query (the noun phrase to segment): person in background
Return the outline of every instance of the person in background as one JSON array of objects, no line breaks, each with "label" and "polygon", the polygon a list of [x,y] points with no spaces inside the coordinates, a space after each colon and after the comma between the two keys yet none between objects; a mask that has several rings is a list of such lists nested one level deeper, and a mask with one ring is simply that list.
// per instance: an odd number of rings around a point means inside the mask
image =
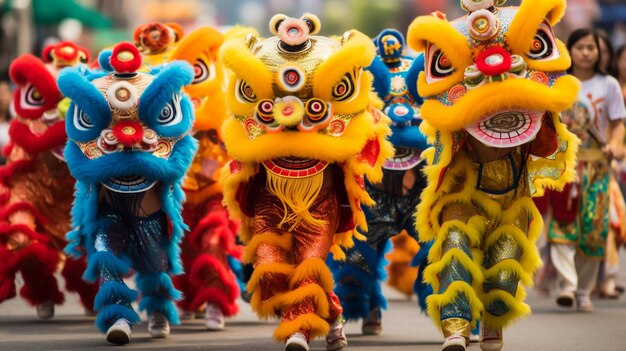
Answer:
[{"label": "person in background", "polygon": [[615,51],[610,39],[608,35],[605,31],[601,30],[596,30],[598,36],[598,40],[600,56],[600,67],[607,73],[615,77],[616,75],[613,69],[613,63],[615,55]]},{"label": "person in background", "polygon": [[615,67],[616,77],[620,85],[623,98],[626,103],[626,45],[622,45],[617,51],[615,58]]},{"label": "person in background", "polygon": [[562,221],[552,220],[549,224],[549,237],[551,244],[551,259],[557,271],[557,282],[560,290],[557,300],[557,304],[564,307],[570,307],[577,303],[578,310],[589,313],[594,309],[589,295],[597,280],[601,261],[605,258],[606,244],[609,226],[609,180],[610,158],[622,159],[624,155],[623,141],[624,137],[624,127],[623,120],[626,116],[626,111],[618,82],[601,67],[601,59],[600,46],[597,32],[589,27],[574,31],[570,36],[567,45],[573,63],[568,71],[582,82],[582,88],[578,95],[578,100],[563,116],[569,130],[577,135],[581,140],[578,156],[579,181],[570,188],[568,199],[574,206],[574,220]]}]

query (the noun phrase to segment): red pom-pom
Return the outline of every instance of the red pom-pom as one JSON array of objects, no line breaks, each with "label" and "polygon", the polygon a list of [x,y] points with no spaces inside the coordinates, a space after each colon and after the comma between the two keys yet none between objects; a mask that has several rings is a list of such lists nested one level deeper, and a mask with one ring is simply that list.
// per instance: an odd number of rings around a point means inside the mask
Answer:
[{"label": "red pom-pom", "polygon": [[138,50],[132,43],[127,42],[123,42],[115,46],[111,55],[110,60],[111,65],[117,73],[134,73],[140,68],[142,63],[142,59],[140,54]]},{"label": "red pom-pom", "polygon": [[112,129],[114,135],[119,142],[124,146],[131,147],[138,144],[142,141],[143,137],[143,128],[138,122],[134,121],[121,121],[114,125]]},{"label": "red pom-pom", "polygon": [[492,46],[481,52],[476,59],[476,66],[484,75],[493,76],[507,72],[511,69],[512,61],[511,54],[503,48],[499,46]]}]

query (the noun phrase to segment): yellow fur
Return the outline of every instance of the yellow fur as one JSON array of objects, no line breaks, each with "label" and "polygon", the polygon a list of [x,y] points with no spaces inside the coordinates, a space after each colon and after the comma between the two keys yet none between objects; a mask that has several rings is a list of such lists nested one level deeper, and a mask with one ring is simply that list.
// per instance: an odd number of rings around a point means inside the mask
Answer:
[{"label": "yellow fur", "polygon": [[485,294],[482,298],[484,306],[489,306],[489,304],[495,300],[500,300],[504,301],[511,311],[499,317],[489,314],[485,309],[482,316],[481,323],[485,323],[487,327],[493,330],[501,330],[512,324],[513,322],[530,314],[531,310],[529,306],[523,302],[526,296],[523,288],[519,287],[514,298],[508,292],[496,289],[492,290]]},{"label": "yellow fur", "polygon": [[445,305],[453,302],[459,293],[464,293],[468,299],[471,307],[473,320],[472,323],[472,327],[475,327],[476,321],[480,319],[483,309],[483,305],[477,295],[474,288],[468,284],[462,281],[454,281],[443,294],[434,294],[427,297],[427,313],[432,319],[438,329],[441,329],[440,312],[441,307]]},{"label": "yellow fur", "polygon": [[455,259],[468,270],[472,277],[471,285],[475,288],[481,288],[483,281],[483,275],[481,269],[480,262],[467,256],[463,251],[457,248],[452,248],[445,253],[441,259],[435,262],[431,262],[424,271],[424,281],[432,285],[434,292],[439,291],[440,283],[438,276],[439,273],[451,264],[452,260]]},{"label": "yellow fur", "polygon": [[287,233],[278,234],[269,232],[266,233],[260,234],[255,235],[247,244],[245,248],[244,255],[241,261],[248,263],[253,263],[256,257],[256,250],[259,244],[271,245],[280,247],[283,251],[290,252],[292,248],[292,238],[291,234]]},{"label": "yellow fur", "polygon": [[285,275],[288,279],[293,273],[295,269],[294,265],[282,263],[264,263],[256,266],[252,275],[247,285],[247,290],[250,292],[254,292],[259,288],[261,281],[265,275],[270,274],[281,274]]},{"label": "yellow fur", "polygon": [[328,292],[332,291],[334,283],[332,275],[328,267],[322,259],[316,258],[308,258],[298,265],[290,278],[289,284],[291,288],[295,287],[307,279],[316,279],[325,291]]},{"label": "yellow fur", "polygon": [[300,303],[307,299],[312,299],[316,309],[316,313],[323,318],[327,318],[329,314],[329,304],[327,292],[324,291],[322,287],[316,284],[307,284],[307,285],[300,287],[280,295],[280,305],[283,310],[291,306]]},{"label": "yellow fur", "polygon": [[524,0],[521,5],[515,17],[511,23],[508,30],[509,40],[509,44],[515,53],[524,53],[528,52],[531,46],[533,39],[540,24],[547,18],[551,25],[555,25],[561,18],[565,12],[566,0]]},{"label": "yellow fur", "polygon": [[310,334],[311,339],[318,337],[327,335],[330,328],[328,322],[317,315],[312,313],[301,315],[294,320],[290,321],[281,321],[277,329],[275,330],[274,335],[275,340],[282,342],[286,341],[292,334],[302,330],[308,330]]}]

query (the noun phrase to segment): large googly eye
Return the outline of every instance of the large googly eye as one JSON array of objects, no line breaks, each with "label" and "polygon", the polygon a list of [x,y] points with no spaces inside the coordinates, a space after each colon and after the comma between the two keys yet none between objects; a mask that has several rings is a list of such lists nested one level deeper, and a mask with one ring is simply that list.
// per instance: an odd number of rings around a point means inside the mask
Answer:
[{"label": "large googly eye", "polygon": [[273,16],[270,20],[269,25],[269,29],[272,34],[277,35],[278,35],[278,29],[283,22],[288,18],[286,15],[282,14],[278,14]]},{"label": "large googly eye", "polygon": [[301,18],[306,24],[308,26],[310,35],[314,35],[318,33],[321,27],[321,23],[318,17],[312,14],[308,13],[305,13]]},{"label": "large googly eye", "polygon": [[252,88],[244,81],[243,80],[239,80],[236,85],[236,95],[237,99],[241,102],[253,103],[256,101],[257,97],[254,92]]},{"label": "large googly eye", "polygon": [[43,96],[35,86],[30,83],[22,88],[21,96],[20,107],[26,109],[34,109],[39,108],[44,105],[46,102]]},{"label": "large googly eye", "polygon": [[451,75],[456,71],[451,61],[447,57],[443,51],[434,45],[431,45],[428,50],[429,56],[428,54],[427,69],[427,82],[432,82],[443,79]]},{"label": "large googly eye", "polygon": [[349,74],[345,74],[342,78],[340,82],[333,87],[332,96],[336,101],[344,101],[348,99],[353,96],[356,90],[355,83],[353,77]]},{"label": "large googly eye", "polygon": [[89,55],[85,52],[81,50],[78,53],[79,61],[84,64],[88,63],[89,59]]},{"label": "large googly eye", "polygon": [[191,84],[198,84],[207,80],[214,77],[214,69],[212,65],[208,65],[204,60],[198,59],[194,65],[194,78]]},{"label": "large googly eye", "polygon": [[556,59],[556,58],[560,57],[552,31],[551,27],[547,22],[542,23],[534,37],[530,50],[526,55],[530,59],[539,61]]},{"label": "large googly eye", "polygon": [[278,72],[278,81],[281,87],[285,90],[291,92],[296,92],[302,88],[305,84],[306,78],[304,71],[300,67],[289,65],[280,68]]},{"label": "large googly eye", "polygon": [[177,124],[182,121],[182,113],[180,104],[181,96],[179,95],[174,95],[173,99],[164,106],[159,115],[156,122],[163,126],[172,126]]},{"label": "large googly eye", "polygon": [[94,127],[94,125],[92,121],[88,115],[82,110],[77,107],[74,108],[73,119],[73,123],[75,128],[81,131],[88,131]]},{"label": "large googly eye", "polygon": [[316,98],[313,98],[308,100],[305,106],[306,117],[302,121],[298,126],[299,130],[307,132],[315,131],[325,127],[329,124],[331,115],[331,107],[329,103],[327,103],[320,99]]},{"label": "large googly eye", "polygon": [[260,101],[257,105],[255,110],[258,121],[264,124],[270,124],[274,123],[273,111],[274,105],[273,100],[265,99]]}]

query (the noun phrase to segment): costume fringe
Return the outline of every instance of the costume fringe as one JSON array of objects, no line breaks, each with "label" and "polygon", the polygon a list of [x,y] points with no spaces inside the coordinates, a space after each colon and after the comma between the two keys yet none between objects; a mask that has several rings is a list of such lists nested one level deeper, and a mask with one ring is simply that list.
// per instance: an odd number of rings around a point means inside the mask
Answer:
[{"label": "costume fringe", "polygon": [[286,178],[267,171],[267,187],[269,191],[281,201],[284,209],[284,215],[282,221],[277,225],[281,228],[283,224],[290,224],[289,231],[293,230],[301,221],[308,223],[314,226],[320,226],[324,223],[323,219],[314,218],[309,211],[314,202],[321,191],[324,179],[324,173],[322,172],[306,178]]},{"label": "costume fringe", "polygon": [[277,329],[275,330],[274,335],[275,340],[282,342],[286,341],[291,335],[299,331],[304,330],[308,331],[311,339],[327,335],[330,329],[329,323],[316,314],[309,313],[309,314],[300,315],[295,319],[291,321],[281,321]]}]

